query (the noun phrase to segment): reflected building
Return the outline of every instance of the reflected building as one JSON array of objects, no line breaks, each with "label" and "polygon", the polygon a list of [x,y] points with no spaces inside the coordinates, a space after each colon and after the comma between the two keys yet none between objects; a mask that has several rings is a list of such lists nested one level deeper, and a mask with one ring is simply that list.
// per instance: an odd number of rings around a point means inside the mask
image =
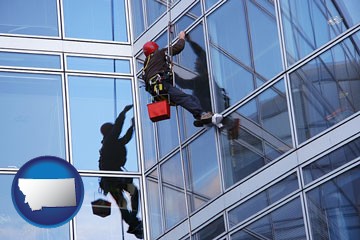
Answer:
[{"label": "reflected building", "polygon": [[[0,4],[0,81],[1,142],[0,178],[3,186],[0,191],[0,238],[5,240],[26,239],[47,240],[138,239],[128,229],[113,199],[107,198],[112,203],[111,214],[103,218],[92,214],[91,201],[107,197],[98,192],[100,177],[131,179],[140,192],[138,217],[144,224],[144,239],[159,240],[178,239],[182,240],[315,239],[345,240],[356,239],[360,234],[360,199],[356,185],[360,180],[360,17],[360,2],[356,0],[171,0],[171,14],[167,13],[167,1],[147,0],[120,0],[98,1],[73,0],[23,1],[4,0]],[[53,155],[67,160],[77,168],[83,178],[85,194],[83,206],[72,221],[55,229],[42,229],[31,225],[21,218],[13,207],[10,191],[13,177],[26,161],[41,155]],[[173,41],[182,29],[188,33],[185,49],[174,58],[175,83],[187,93],[197,95],[206,109],[224,114],[228,118],[240,120],[237,137],[232,136],[226,128],[194,128],[192,115],[180,107],[171,107],[171,119],[154,123],[149,119],[146,106],[150,100],[141,77],[144,58],[142,47],[146,41],[155,40],[161,48]],[[99,170],[98,162],[101,134],[98,130],[102,123],[115,120],[124,107],[134,103],[134,109],[128,112],[124,125],[129,127],[134,116],[134,135],[127,145],[127,160],[122,171]],[[172,31],[168,36],[167,27],[170,16],[173,23]]]}]

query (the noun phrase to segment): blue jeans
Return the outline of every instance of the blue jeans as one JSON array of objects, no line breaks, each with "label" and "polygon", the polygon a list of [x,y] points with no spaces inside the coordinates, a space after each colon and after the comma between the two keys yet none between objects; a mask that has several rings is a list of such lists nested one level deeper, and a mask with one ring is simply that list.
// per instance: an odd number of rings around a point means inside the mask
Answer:
[{"label": "blue jeans", "polygon": [[194,117],[196,119],[200,118],[201,114],[204,112],[200,104],[200,103],[199,99],[195,96],[184,93],[184,92],[176,87],[175,87],[170,83],[167,81],[162,81],[163,85],[165,89],[169,95],[170,99],[170,101],[176,104],[181,106],[191,113]]}]

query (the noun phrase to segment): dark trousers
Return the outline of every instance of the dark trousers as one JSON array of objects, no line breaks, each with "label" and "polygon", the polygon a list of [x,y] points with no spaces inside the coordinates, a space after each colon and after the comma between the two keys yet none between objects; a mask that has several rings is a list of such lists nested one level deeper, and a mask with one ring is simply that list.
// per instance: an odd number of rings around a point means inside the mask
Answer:
[{"label": "dark trousers", "polygon": [[178,88],[173,86],[170,82],[166,81],[162,81],[163,84],[165,89],[169,95],[170,97],[170,101],[176,104],[181,106],[190,112],[194,117],[195,118],[200,118],[201,114],[203,111],[199,99],[195,96],[184,93],[183,91]]}]

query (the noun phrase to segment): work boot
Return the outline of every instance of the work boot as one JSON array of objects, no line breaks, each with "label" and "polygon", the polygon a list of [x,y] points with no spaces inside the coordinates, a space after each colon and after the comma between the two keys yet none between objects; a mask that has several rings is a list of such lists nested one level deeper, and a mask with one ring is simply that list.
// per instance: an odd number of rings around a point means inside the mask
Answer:
[{"label": "work boot", "polygon": [[197,127],[203,127],[204,126],[203,122],[199,119],[195,119],[193,123],[194,126]]},{"label": "work boot", "polygon": [[208,124],[212,122],[212,119],[213,113],[209,112],[203,112],[201,115],[200,119],[203,124]]}]

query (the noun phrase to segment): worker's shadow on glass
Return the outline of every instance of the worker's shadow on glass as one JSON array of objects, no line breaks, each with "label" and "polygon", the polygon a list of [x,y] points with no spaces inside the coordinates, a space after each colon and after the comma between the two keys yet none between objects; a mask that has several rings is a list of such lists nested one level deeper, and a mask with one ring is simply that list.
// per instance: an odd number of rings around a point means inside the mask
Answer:
[{"label": "worker's shadow on glass", "polygon": [[[99,168],[100,170],[111,171],[124,171],[123,167],[126,162],[127,152],[126,145],[132,138],[134,130],[134,119],[132,119],[132,123],[124,135],[120,137],[124,123],[126,114],[134,105],[127,105],[120,114],[119,114],[114,123],[105,123],[101,126],[100,130],[103,136],[101,150],[100,148]],[[122,219],[127,223],[129,227],[127,231],[128,233],[133,234],[139,239],[143,239],[143,230],[142,221],[137,217],[139,208],[139,193],[138,189],[134,183],[132,178],[110,177],[101,177],[99,185],[105,196],[109,193],[116,202],[120,210]],[[127,199],[125,196],[126,192],[130,195],[131,209],[128,209]]]},{"label": "worker's shadow on glass", "polygon": [[[207,61],[206,52],[202,46],[191,39],[190,34],[187,34],[185,38],[189,44],[196,57],[194,64],[194,68],[195,72],[190,74],[195,75],[194,77],[186,78],[181,76],[175,72],[175,81],[178,86],[182,88],[191,90],[193,95],[198,97],[200,101],[202,107],[207,111],[212,111],[210,92],[209,81],[209,75],[207,65]],[[213,82],[214,91],[219,101],[222,101],[221,109],[227,109],[230,105],[230,101],[229,97],[224,88],[222,88],[215,82]]]},{"label": "worker's shadow on glass", "polygon": [[188,73],[193,76],[188,78],[180,76],[179,74],[175,72],[175,84],[184,89],[192,90],[192,95],[196,96],[199,100],[202,107],[205,111],[212,111],[210,94],[209,85],[209,80],[207,66],[206,53],[204,49],[197,43],[191,39],[190,34],[188,34],[184,37],[189,44],[192,50],[196,54],[196,59],[194,63],[194,67],[195,73]]}]

